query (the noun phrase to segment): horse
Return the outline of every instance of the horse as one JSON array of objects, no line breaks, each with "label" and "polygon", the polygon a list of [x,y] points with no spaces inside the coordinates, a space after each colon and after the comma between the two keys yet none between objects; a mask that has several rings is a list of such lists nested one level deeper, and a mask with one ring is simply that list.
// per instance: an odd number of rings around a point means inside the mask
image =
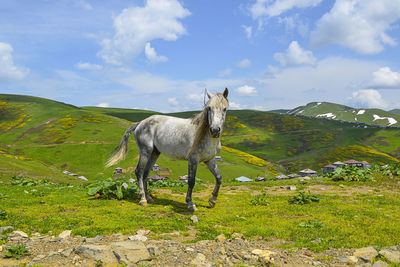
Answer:
[{"label": "horse", "polygon": [[139,122],[135,123],[127,129],[121,140],[119,145],[115,152],[106,163],[106,168],[111,166],[117,163],[125,157],[128,149],[128,139],[133,132],[139,151],[139,159],[135,173],[139,185],[140,205],[145,206],[149,203],[154,202],[147,190],[147,182],[150,171],[161,153],[173,159],[188,160],[188,188],[186,198],[189,212],[198,210],[192,200],[192,192],[194,187],[197,167],[199,163],[204,162],[217,181],[211,196],[208,202],[211,208],[215,206],[219,191],[222,181],[222,177],[216,163],[215,157],[221,149],[220,137],[222,133],[226,115],[226,111],[229,106],[228,95],[228,90],[226,87],[223,93],[212,94],[206,89],[206,93],[208,100],[201,112],[188,119],[184,119],[170,116],[160,115],[153,115]]}]

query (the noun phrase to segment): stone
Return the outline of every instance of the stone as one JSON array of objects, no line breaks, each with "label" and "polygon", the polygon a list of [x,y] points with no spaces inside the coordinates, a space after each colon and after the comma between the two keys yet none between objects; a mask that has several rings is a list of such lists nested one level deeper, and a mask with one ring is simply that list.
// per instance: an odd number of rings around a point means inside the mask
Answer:
[{"label": "stone", "polygon": [[212,264],[211,263],[206,261],[206,258],[204,254],[200,253],[198,253],[195,258],[191,261],[191,265],[193,266],[206,267],[212,266]]},{"label": "stone", "polygon": [[151,257],[160,255],[161,251],[161,249],[157,247],[153,246],[155,247],[147,247],[147,249]]},{"label": "stone", "polygon": [[136,233],[137,235],[141,235],[145,236],[149,234],[150,232],[150,230],[146,230],[140,229],[142,230],[138,230]]},{"label": "stone", "polygon": [[252,252],[252,254],[256,255],[260,258],[264,260],[265,262],[270,263],[270,262],[273,263],[274,261],[273,257],[270,257],[275,254],[277,253],[275,252],[267,250],[255,249]]},{"label": "stone", "polygon": [[188,247],[184,250],[187,252],[193,252],[196,250],[192,249],[194,248]]},{"label": "stone", "polygon": [[147,241],[148,238],[147,237],[142,235],[136,234],[137,235],[129,236],[128,239],[134,241],[139,241],[143,242]]},{"label": "stone", "polygon": [[351,264],[356,264],[358,262],[358,258],[354,256],[347,256],[347,260],[349,260],[347,262]]},{"label": "stone", "polygon": [[64,257],[69,257],[71,254],[73,250],[72,248],[67,248],[69,249],[66,249],[60,252],[60,255]]},{"label": "stone", "polygon": [[352,256],[354,256],[358,257],[367,262],[372,262],[374,258],[378,255],[378,252],[372,247],[366,247],[362,248],[356,249]]},{"label": "stone", "polygon": [[46,256],[41,254],[39,255],[37,255],[34,259],[33,257],[32,261],[37,262],[42,260],[46,258]]},{"label": "stone", "polygon": [[235,233],[237,232],[233,233],[231,237],[233,238],[231,239],[243,239],[244,240],[245,239],[243,234],[239,233]]},{"label": "stone", "polygon": [[225,241],[226,240],[226,236],[223,234],[221,234],[217,236],[216,239],[217,241],[221,243]]},{"label": "stone", "polygon": [[293,185],[294,186],[288,186],[287,189],[291,191],[296,191],[297,187]]},{"label": "stone", "polygon": [[15,229],[11,226],[3,226],[5,227],[0,227],[0,234],[4,233],[5,232],[13,231]]},{"label": "stone", "polygon": [[127,264],[136,263],[140,261],[146,261],[151,260],[151,256],[148,250],[145,245],[141,242],[133,241],[121,241],[119,242],[115,242],[111,244],[112,251],[119,262]]},{"label": "stone", "polygon": [[387,267],[390,265],[385,262],[380,260],[378,261],[377,261],[371,266],[374,267]]},{"label": "stone", "polygon": [[60,233],[58,237],[63,239],[68,238],[71,236],[72,231],[70,230],[66,230],[64,231],[61,233]]},{"label": "stone", "polygon": [[79,255],[84,258],[90,259],[96,261],[100,261],[104,264],[112,265],[116,265],[119,263],[112,250],[110,246],[104,245],[96,245],[88,244],[86,245],[82,245],[75,248],[75,253]]},{"label": "stone", "polygon": [[19,231],[14,231],[8,236],[8,240],[11,241],[19,241],[23,239],[28,238],[28,236],[25,232]]},{"label": "stone", "polygon": [[190,217],[190,220],[194,223],[200,222],[199,221],[199,220],[198,216],[194,215]]},{"label": "stone", "polygon": [[379,251],[379,254],[383,256],[388,260],[391,262],[396,263],[400,263],[400,251],[394,251],[387,249],[381,249],[383,250]]}]

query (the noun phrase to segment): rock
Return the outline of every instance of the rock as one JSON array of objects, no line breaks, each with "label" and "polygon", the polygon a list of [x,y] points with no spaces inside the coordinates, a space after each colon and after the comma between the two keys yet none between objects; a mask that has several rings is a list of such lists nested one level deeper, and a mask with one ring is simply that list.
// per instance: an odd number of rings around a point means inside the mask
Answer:
[{"label": "rock", "polygon": [[380,260],[378,261],[377,261],[371,266],[374,267],[387,267],[390,265],[385,262]]},{"label": "rock", "polygon": [[0,227],[0,234],[4,233],[5,232],[13,231],[15,229],[11,226],[3,226],[5,227]]},{"label": "rock", "polygon": [[143,229],[139,230],[135,233],[138,235],[142,235],[145,236],[149,234],[150,232],[150,230],[141,230]]},{"label": "rock", "polygon": [[190,220],[194,223],[200,222],[199,221],[199,220],[198,216],[194,215],[190,217]]},{"label": "rock", "polygon": [[381,249],[383,250],[379,251],[379,254],[383,256],[388,260],[391,262],[396,263],[400,263],[400,251],[394,251],[387,249]]},{"label": "rock", "polygon": [[189,247],[188,246],[185,250],[185,251],[190,252],[194,252],[195,250],[193,248]]},{"label": "rock", "polygon": [[119,242],[115,242],[111,244],[111,247],[115,256],[122,263],[128,264],[140,262],[139,261],[151,260],[151,256],[145,245],[141,242],[133,241],[121,241]]},{"label": "rock", "polygon": [[358,258],[354,256],[348,256],[347,259],[349,261],[346,261],[350,264],[356,264],[358,262]]},{"label": "rock", "polygon": [[270,262],[273,263],[274,261],[274,260],[271,256],[277,253],[268,250],[254,249],[252,252],[252,254],[256,255],[260,258],[264,260],[265,262],[270,263]]},{"label": "rock", "polygon": [[25,195],[26,194],[30,194],[29,193],[27,190],[24,190]]},{"label": "rock", "polygon": [[60,252],[60,255],[64,257],[69,257],[71,254],[73,250],[72,248],[67,248],[69,249],[66,249]]},{"label": "rock", "polygon": [[231,239],[243,239],[244,240],[245,239],[243,234],[239,233],[235,233],[237,232],[233,233],[231,237],[233,238]]},{"label": "rock", "polygon": [[296,191],[297,187],[296,189],[296,186],[288,186],[287,189],[292,191]]},{"label": "rock", "polygon": [[76,178],[86,181],[88,181],[88,179],[87,178],[83,176],[80,176]]},{"label": "rock", "polygon": [[198,253],[195,258],[191,261],[191,265],[193,266],[206,267],[212,266],[212,264],[211,263],[206,261],[206,258],[204,254],[200,253]]},{"label": "rock", "polygon": [[148,238],[145,236],[137,234],[138,235],[129,236],[128,239],[134,241],[139,241],[143,242],[147,241]]},{"label": "rock", "polygon": [[0,252],[4,251],[3,250],[3,247],[1,245],[0,247]]},{"label": "rock", "polygon": [[60,233],[58,237],[63,239],[68,238],[71,236],[72,231],[70,230],[66,230],[64,231],[61,233]]},{"label": "rock", "polygon": [[356,249],[354,253],[352,254],[356,257],[358,257],[367,262],[372,262],[372,261],[378,254],[378,252],[372,247],[364,247],[366,248],[362,248]]},{"label": "rock", "polygon": [[110,246],[104,245],[93,245],[89,244],[87,245],[82,245],[75,248],[75,253],[79,255],[84,258],[90,259],[96,261],[100,261],[104,264],[112,265],[116,265],[119,263],[112,250]]},{"label": "rock", "polygon": [[41,254],[39,255],[37,255],[34,259],[33,257],[32,261],[37,262],[42,260],[46,258],[46,256]]},{"label": "rock", "polygon": [[8,236],[8,240],[11,241],[19,241],[23,239],[28,238],[28,236],[25,232],[19,231],[14,231]]},{"label": "rock", "polygon": [[223,234],[221,234],[217,236],[216,239],[217,241],[221,243],[225,241],[226,240],[226,236]]},{"label": "rock", "polygon": [[156,256],[158,256],[161,252],[160,248],[153,246],[155,247],[147,247],[147,249],[151,257]]}]

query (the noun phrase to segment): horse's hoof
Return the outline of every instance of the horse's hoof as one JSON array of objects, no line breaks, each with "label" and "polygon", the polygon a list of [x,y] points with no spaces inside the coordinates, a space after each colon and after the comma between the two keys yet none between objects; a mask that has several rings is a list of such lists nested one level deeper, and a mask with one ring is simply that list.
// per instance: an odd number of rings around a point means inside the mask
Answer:
[{"label": "horse's hoof", "polygon": [[198,210],[194,204],[189,204],[188,206],[188,210],[192,212],[197,211],[198,211]]},{"label": "horse's hoof", "polygon": [[154,203],[154,201],[152,197],[148,196],[149,197],[146,197],[148,203]]},{"label": "horse's hoof", "polygon": [[211,197],[208,202],[211,208],[214,208],[216,204],[216,198],[212,197]]},{"label": "horse's hoof", "polygon": [[147,206],[148,204],[146,200],[141,200],[139,203],[139,205],[143,206]]}]

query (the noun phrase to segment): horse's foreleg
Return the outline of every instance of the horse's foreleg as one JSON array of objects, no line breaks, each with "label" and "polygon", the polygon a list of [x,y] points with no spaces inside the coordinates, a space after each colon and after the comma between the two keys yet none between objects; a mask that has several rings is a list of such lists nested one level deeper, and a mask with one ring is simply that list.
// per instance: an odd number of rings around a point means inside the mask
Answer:
[{"label": "horse's foreleg", "polygon": [[212,174],[213,174],[216,180],[216,184],[212,193],[212,197],[209,199],[209,203],[210,207],[214,207],[215,206],[219,191],[221,183],[222,183],[222,177],[217,166],[215,159],[209,160],[211,161],[206,162],[207,166]]},{"label": "horse's foreleg", "polygon": [[145,197],[148,203],[152,203],[154,202],[152,198],[148,192],[147,188],[148,182],[148,177],[150,172],[152,168],[156,162],[160,154],[160,152],[155,148],[154,148],[150,157],[150,158],[147,163],[146,167],[144,171],[143,178]]},{"label": "horse's foreleg", "polygon": [[198,159],[194,157],[190,157],[188,161],[188,189],[186,197],[186,201],[188,205],[188,210],[193,211],[197,211],[197,209],[193,202],[192,201],[192,192],[195,184],[195,180],[197,168],[198,163],[199,163]]}]

